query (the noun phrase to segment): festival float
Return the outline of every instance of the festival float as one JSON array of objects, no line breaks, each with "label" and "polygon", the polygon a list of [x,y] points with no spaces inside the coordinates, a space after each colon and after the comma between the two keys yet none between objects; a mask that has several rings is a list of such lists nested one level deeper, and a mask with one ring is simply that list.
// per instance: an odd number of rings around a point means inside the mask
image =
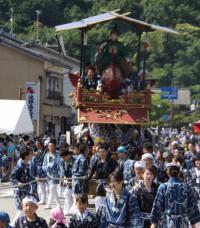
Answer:
[{"label": "festival float", "polygon": [[[158,30],[161,31],[174,34],[179,34],[174,30],[160,26],[151,24],[129,17],[130,12],[119,14],[119,10],[115,10],[74,22],[57,26],[56,27],[56,31],[58,32],[75,29],[81,29],[81,50],[80,75],[69,73],[69,77],[75,89],[73,95],[72,94],[73,104],[77,108],[78,123],[85,123],[108,124],[139,125],[147,125],[150,123],[151,101],[151,89],[156,80],[147,79],[146,70],[146,62],[147,50],[149,46],[148,41],[145,37],[147,37],[149,32],[153,32]],[[143,86],[139,90],[133,89],[132,82],[121,92],[124,87],[124,81],[127,81],[127,75],[122,71],[127,69],[127,63],[126,59],[120,60],[120,67],[116,64],[115,57],[115,49],[111,47],[110,52],[111,57],[110,62],[103,70],[98,70],[98,60],[96,64],[98,74],[100,75],[102,84],[100,89],[92,90],[88,90],[84,87],[83,80],[85,69],[85,63],[87,62],[86,53],[88,45],[87,40],[87,35],[88,31],[99,25],[111,21],[117,21],[117,23],[127,22],[132,29],[132,31],[138,35],[136,73],[135,71],[136,79],[139,79]],[[142,73],[142,78],[137,76]]]}]

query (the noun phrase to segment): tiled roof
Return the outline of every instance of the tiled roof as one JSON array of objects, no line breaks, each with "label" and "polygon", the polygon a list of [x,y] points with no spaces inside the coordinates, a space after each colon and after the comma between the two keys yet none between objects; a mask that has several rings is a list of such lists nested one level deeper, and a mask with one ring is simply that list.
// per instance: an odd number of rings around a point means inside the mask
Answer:
[{"label": "tiled roof", "polygon": [[0,44],[14,49],[31,57],[40,61],[53,63],[51,64],[65,68],[72,69],[71,64],[75,64],[79,65],[79,61],[75,59],[68,56],[65,56],[54,50],[47,47],[41,45],[35,42],[32,42],[26,43],[20,40],[16,39],[16,37],[1,30],[0,31]]}]

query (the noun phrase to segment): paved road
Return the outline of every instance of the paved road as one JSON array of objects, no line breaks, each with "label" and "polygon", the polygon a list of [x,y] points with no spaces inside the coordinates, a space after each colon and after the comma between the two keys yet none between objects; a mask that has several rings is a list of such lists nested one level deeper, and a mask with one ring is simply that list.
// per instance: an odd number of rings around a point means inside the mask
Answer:
[{"label": "paved road", "polygon": [[[11,185],[8,183],[0,183],[0,210],[3,210],[9,213],[11,221],[13,220],[17,212],[15,205],[13,190],[14,189],[9,189],[1,190],[1,188],[8,187]],[[38,215],[46,219],[46,220],[48,223],[49,219],[50,210],[48,210],[44,209],[45,205],[40,205],[37,212],[38,212]],[[93,203],[94,205],[94,200],[90,198],[89,203],[93,206],[89,208],[92,212],[94,212]],[[65,199],[61,198],[61,202],[62,208],[64,205],[64,200]],[[55,202],[53,205],[52,203],[52,207],[56,206]]]},{"label": "paved road", "polygon": [[[8,212],[10,216],[12,222],[12,220],[17,212],[15,205],[13,191],[13,189],[8,189],[4,190],[0,190],[0,210],[4,210]],[[45,210],[44,207],[45,207],[44,205],[40,205],[38,209],[38,215],[45,218],[48,222],[49,218],[49,216],[50,210]],[[11,186],[8,184],[0,184],[0,188],[6,186]],[[62,206],[63,204],[63,199],[62,201]]]},{"label": "paved road", "polygon": [[[7,183],[0,183],[0,210],[3,210],[9,213],[11,220],[12,221],[15,216],[17,212],[15,205],[13,191],[13,189],[11,189],[1,190],[2,187],[6,187],[11,185]],[[46,210],[44,209],[45,205],[40,205],[38,209],[38,215],[46,219],[47,223],[49,220],[49,218],[50,210]],[[94,201],[92,198],[90,201],[89,199],[90,204],[93,205]],[[65,199],[61,199],[61,204],[63,207],[64,200]],[[92,207],[88,208],[93,212],[94,212],[94,208]],[[197,228],[200,228],[200,222],[197,226]],[[52,208],[54,205],[56,204],[52,204]]]}]

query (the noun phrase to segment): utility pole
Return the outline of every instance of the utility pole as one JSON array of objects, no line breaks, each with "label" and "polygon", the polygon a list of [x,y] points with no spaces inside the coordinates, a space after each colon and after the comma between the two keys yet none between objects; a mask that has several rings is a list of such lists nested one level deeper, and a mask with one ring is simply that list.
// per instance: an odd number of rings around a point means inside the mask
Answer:
[{"label": "utility pole", "polygon": [[[171,104],[171,129],[173,129],[174,121],[174,98],[172,95]],[[174,85],[174,78],[173,71],[171,71],[172,78],[171,79],[171,85],[173,92],[172,90],[173,95],[176,91],[177,95],[176,93],[175,97],[178,96],[178,90],[175,90]],[[176,60],[176,56],[177,48],[176,49],[173,56],[173,61],[172,68],[175,64]],[[176,38],[175,40],[175,48],[176,46]]]},{"label": "utility pole", "polygon": [[[171,98],[171,129],[173,129],[173,125],[174,113],[174,99],[172,95]],[[172,89],[173,90],[174,87],[174,82],[173,73],[172,75],[172,81],[171,85]],[[172,92],[173,94],[173,91],[172,90]]]},{"label": "utility pole", "polygon": [[41,108],[40,103],[41,105],[41,90],[42,76],[40,76],[38,77],[37,90],[37,129],[36,133],[38,137],[40,134],[40,120],[41,116],[40,114]]},{"label": "utility pole", "polygon": [[12,6],[10,9],[10,34],[13,34],[13,14],[14,10]]},{"label": "utility pole", "polygon": [[39,39],[39,17],[42,11],[41,10],[37,10],[35,11],[37,15],[37,25],[36,38],[36,42],[37,42],[41,41]]}]

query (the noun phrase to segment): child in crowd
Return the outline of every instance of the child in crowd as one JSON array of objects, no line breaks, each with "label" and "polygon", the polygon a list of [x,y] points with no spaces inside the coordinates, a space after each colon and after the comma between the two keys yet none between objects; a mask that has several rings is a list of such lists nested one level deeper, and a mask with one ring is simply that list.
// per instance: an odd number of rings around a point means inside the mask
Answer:
[{"label": "child in crowd", "polygon": [[10,218],[8,214],[8,213],[1,211],[0,212],[0,228],[12,228],[9,224],[10,222]]},{"label": "child in crowd", "polygon": [[65,220],[63,211],[61,207],[57,206],[57,207],[51,210],[50,217],[49,227],[52,228],[66,228],[67,226],[67,221]]},{"label": "child in crowd", "polygon": [[37,228],[35,227],[42,228],[48,228],[48,226],[46,222],[43,218],[37,216],[36,211],[38,207],[37,204],[37,199],[32,195],[28,195],[23,199],[22,204],[23,211],[25,215],[18,218],[15,223],[14,226],[14,228]]},{"label": "child in crowd", "polygon": [[95,215],[88,211],[87,206],[88,208],[88,198],[87,194],[79,194],[81,195],[77,195],[75,200],[76,208],[76,212],[75,212],[70,219],[69,226],[67,227],[72,228],[97,228],[99,227],[99,223]]}]

